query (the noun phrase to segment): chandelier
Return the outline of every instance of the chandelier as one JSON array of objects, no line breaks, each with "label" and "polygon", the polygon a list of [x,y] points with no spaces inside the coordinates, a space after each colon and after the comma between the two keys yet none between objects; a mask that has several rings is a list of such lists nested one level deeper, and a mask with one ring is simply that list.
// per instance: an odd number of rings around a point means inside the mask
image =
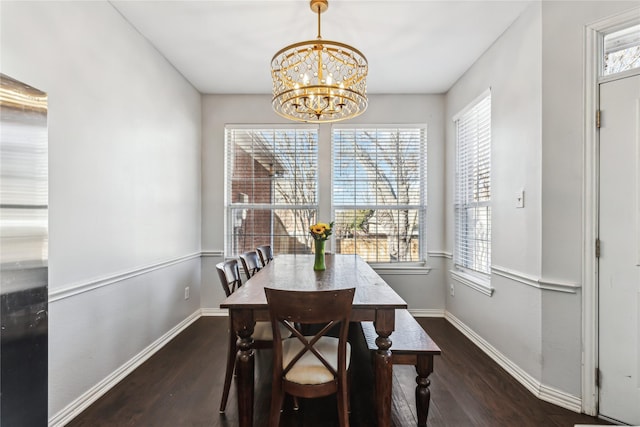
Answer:
[{"label": "chandelier", "polygon": [[318,39],[299,42],[285,47],[274,55],[271,62],[271,71],[273,82],[273,96],[272,105],[276,113],[288,119],[306,122],[334,122],[355,117],[363,113],[367,109],[366,82],[368,64],[364,55],[358,50],[344,43],[323,40],[321,36],[321,14],[328,9],[328,0],[310,0],[310,8],[318,15]]}]

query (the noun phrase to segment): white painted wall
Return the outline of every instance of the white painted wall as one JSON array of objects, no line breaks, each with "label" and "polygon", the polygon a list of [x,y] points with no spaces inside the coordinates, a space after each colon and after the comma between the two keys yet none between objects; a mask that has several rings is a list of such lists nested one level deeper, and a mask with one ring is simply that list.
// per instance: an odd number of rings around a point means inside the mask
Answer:
[{"label": "white painted wall", "polygon": [[[453,191],[455,156],[455,133],[451,117],[488,87],[492,87],[492,120],[493,140],[492,163],[492,267],[512,272],[512,278],[492,274],[491,284],[495,289],[494,297],[488,297],[448,279],[456,288],[455,297],[447,296],[447,310],[517,366],[544,398],[561,401],[575,409],[580,407],[581,391],[581,325],[582,305],[581,292],[568,293],[539,289],[544,283],[581,285],[582,229],[582,189],[584,158],[584,28],[588,23],[637,6],[639,1],[614,2],[610,1],[545,1],[532,4],[523,14],[466,73],[446,95],[447,162],[447,249],[453,249]],[[515,193],[518,188],[525,188],[525,209],[515,209]]]},{"label": "white painted wall", "polygon": [[[541,17],[539,4],[530,7],[470,69],[447,94],[447,248],[452,252],[454,243],[453,211],[456,143],[453,116],[474,100],[487,89],[492,88],[492,263],[507,268],[531,275],[539,275],[540,255],[540,186],[541,58]],[[491,283],[495,290],[493,296],[489,297],[448,278],[446,282],[455,286],[455,296],[447,296],[447,310],[472,329],[528,373],[539,378],[541,369],[540,328],[540,296],[537,289],[493,275]],[[525,188],[525,209],[517,209],[515,203],[516,190]]]},{"label": "white painted wall", "polygon": [[[628,1],[558,1],[542,2],[542,165],[542,195],[541,274],[544,280],[558,280],[582,285],[583,203],[584,159],[586,147],[585,134],[585,84],[584,80],[585,60],[585,26],[590,23],[640,6],[640,0]],[[542,382],[580,396],[581,384],[582,337],[581,332],[582,292],[572,295],[542,292],[542,349],[544,360]]]},{"label": "white painted wall", "polygon": [[[203,182],[202,215],[203,251],[222,251],[224,246],[224,125],[229,124],[272,124],[277,123],[292,124],[272,112],[270,95],[203,95]],[[442,251],[444,243],[444,233],[442,227],[444,220],[443,203],[444,197],[444,168],[443,95],[371,95],[370,106],[365,113],[348,123],[359,124],[427,123],[428,145],[428,241],[428,251]],[[429,275],[399,275],[383,274],[384,279],[409,303],[410,308],[433,310],[442,313],[444,305],[442,257],[429,258],[429,265],[432,269]],[[220,261],[220,257],[205,257],[203,261],[203,308],[207,310],[216,309],[225,297],[214,269],[215,263]],[[319,159],[321,176],[330,176],[331,155],[330,148],[330,125],[321,125],[319,133]],[[330,216],[330,189],[322,185],[319,189],[321,202],[320,218]]]},{"label": "white painted wall", "polygon": [[[200,308],[200,258],[192,258],[148,272],[140,269],[200,252],[201,101],[199,93],[106,2],[1,2],[1,72],[49,93],[49,200],[50,204],[49,281],[50,290],[49,321],[49,418],[71,412],[77,399]],[[191,299],[184,301],[184,286],[191,286]],[[128,274],[145,273],[129,278],[120,276]]]},{"label": "white painted wall", "polygon": [[[1,71],[49,93],[50,225],[50,417],[60,419],[74,410],[85,394],[201,308],[215,312],[224,297],[213,268],[224,243],[224,125],[228,123],[288,123],[272,112],[268,95],[206,95],[201,97],[107,2],[0,2]],[[618,2],[576,2],[546,1],[533,4],[445,95],[371,95],[369,111],[351,123],[428,123],[428,244],[430,273],[426,275],[398,274],[385,269],[380,274],[408,301],[411,309],[440,311],[446,309],[535,380],[575,397],[580,395],[580,295],[546,291],[501,276],[493,275],[494,296],[488,297],[455,282],[455,297],[448,297],[450,261],[438,255],[453,249],[453,196],[454,146],[452,116],[488,87],[493,89],[493,263],[529,280],[581,282],[583,114],[583,27],[589,22],[638,5],[638,1]],[[330,173],[329,125],[320,128],[322,174]],[[525,188],[526,208],[515,209],[515,190]],[[321,217],[330,214],[329,188],[324,188]],[[215,253],[202,259],[188,257],[201,249]],[[191,285],[191,300],[182,299],[185,285]]]}]

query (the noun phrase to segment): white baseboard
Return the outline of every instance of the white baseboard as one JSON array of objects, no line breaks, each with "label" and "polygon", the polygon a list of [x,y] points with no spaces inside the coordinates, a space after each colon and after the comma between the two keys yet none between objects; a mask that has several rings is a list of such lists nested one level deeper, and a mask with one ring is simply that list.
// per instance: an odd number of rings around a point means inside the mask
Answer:
[{"label": "white baseboard", "polygon": [[446,319],[477,346],[535,396],[540,399],[575,412],[580,413],[582,408],[582,402],[580,398],[567,393],[542,384],[536,379],[521,368],[475,332],[454,315],[448,311],[444,314]]},{"label": "white baseboard", "polygon": [[61,427],[65,425],[87,408],[143,363],[201,316],[200,308],[144,349],[101,381],[80,396],[48,420],[48,427]]},{"label": "white baseboard", "polygon": [[204,316],[223,316],[225,317],[229,315],[227,309],[213,308],[202,308],[201,311],[201,315]]},{"label": "white baseboard", "polygon": [[[61,427],[65,425],[87,408],[143,363],[201,316],[228,316],[227,310],[216,308],[204,308],[196,311],[143,350],[93,387],[84,393],[51,418],[48,423],[48,427]],[[413,309],[409,312],[416,317],[443,317],[448,321],[533,394],[540,399],[575,412],[580,413],[582,408],[582,402],[580,398],[567,393],[542,384],[490,344],[450,312],[439,309]]]},{"label": "white baseboard", "polygon": [[572,395],[545,385],[541,384],[538,398],[545,401],[570,410],[574,412],[581,413],[582,411],[582,402],[581,398]]},{"label": "white baseboard", "polygon": [[445,317],[445,310],[443,309],[409,309],[409,312],[415,317]]}]

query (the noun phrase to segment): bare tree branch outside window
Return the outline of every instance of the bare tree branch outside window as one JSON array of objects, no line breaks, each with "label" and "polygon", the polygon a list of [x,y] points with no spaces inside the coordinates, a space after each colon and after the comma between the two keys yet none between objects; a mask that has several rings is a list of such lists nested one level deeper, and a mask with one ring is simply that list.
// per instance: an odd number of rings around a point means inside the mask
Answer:
[{"label": "bare tree branch outside window", "polygon": [[333,139],[334,143],[333,198],[337,251],[344,253],[357,253],[372,262],[395,262],[418,261],[422,259],[420,240],[424,233],[422,225],[425,209],[426,143],[423,129],[340,129],[334,130]]},{"label": "bare tree branch outside window", "polygon": [[626,71],[640,67],[640,24],[629,27],[627,27],[604,36],[604,75],[609,75]]},{"label": "bare tree branch outside window", "polygon": [[228,221],[227,254],[236,255],[264,244],[271,245],[275,253],[309,253],[311,246],[308,227],[315,222],[317,211],[317,128],[302,127],[281,129],[227,129],[227,191]]}]

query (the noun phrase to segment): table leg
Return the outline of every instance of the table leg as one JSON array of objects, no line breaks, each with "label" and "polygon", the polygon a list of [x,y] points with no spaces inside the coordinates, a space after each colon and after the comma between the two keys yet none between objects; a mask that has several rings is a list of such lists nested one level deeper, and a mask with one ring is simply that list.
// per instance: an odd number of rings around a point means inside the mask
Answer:
[{"label": "table leg", "polygon": [[251,311],[239,311],[232,314],[232,321],[238,337],[237,345],[238,349],[236,361],[236,385],[238,400],[239,427],[251,427],[253,424],[254,388],[255,352],[253,344],[254,344],[252,336],[255,324]]},{"label": "table leg", "polygon": [[393,331],[395,320],[395,314],[394,310],[378,310],[376,314],[376,319],[374,323],[378,336],[375,341],[378,349],[374,355],[376,408],[377,422],[379,427],[391,427],[392,379],[393,375],[392,370],[393,365],[392,360],[392,354],[390,350],[392,342],[389,337]]},{"label": "table leg", "polygon": [[419,355],[417,360],[416,369],[417,374],[416,381],[417,384],[415,392],[417,410],[418,422],[418,427],[426,427],[430,401],[430,391],[429,389],[430,381],[428,377],[433,371],[433,355],[424,355]]}]

